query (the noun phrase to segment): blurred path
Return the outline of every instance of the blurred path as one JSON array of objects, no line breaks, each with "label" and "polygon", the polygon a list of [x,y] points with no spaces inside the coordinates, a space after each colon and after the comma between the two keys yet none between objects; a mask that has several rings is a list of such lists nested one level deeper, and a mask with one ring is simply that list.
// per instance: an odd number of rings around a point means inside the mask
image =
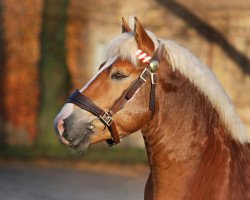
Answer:
[{"label": "blurred path", "polygon": [[5,163],[0,165],[0,199],[7,200],[119,200],[142,200],[147,174],[145,173],[141,173],[137,175],[113,175],[110,173],[102,173],[97,171],[87,170],[78,170],[67,167],[44,167],[33,164],[24,164],[14,163]]}]

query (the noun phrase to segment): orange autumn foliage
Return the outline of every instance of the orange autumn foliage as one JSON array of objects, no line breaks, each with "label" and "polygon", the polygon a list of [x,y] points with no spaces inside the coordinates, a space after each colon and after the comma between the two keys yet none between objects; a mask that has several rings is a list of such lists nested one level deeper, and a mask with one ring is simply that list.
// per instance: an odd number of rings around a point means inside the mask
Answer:
[{"label": "orange autumn foliage", "polygon": [[28,133],[28,137],[32,141],[36,135],[37,125],[37,119],[39,91],[39,84],[38,79],[40,55],[40,32],[42,19],[43,1],[41,0],[36,0],[35,2],[28,0],[2,0],[3,8],[2,7],[3,28],[3,35],[5,46],[5,62],[4,69],[5,75],[3,78],[4,85],[3,90],[3,101],[5,109],[4,117],[4,121],[14,126],[16,130],[21,129]]},{"label": "orange autumn foliage", "polygon": [[90,72],[88,71],[88,67],[86,67],[86,61],[87,55],[86,55],[89,50],[86,46],[86,24],[87,18],[85,10],[86,6],[86,2],[81,0],[71,0],[69,6],[67,14],[66,38],[65,44],[67,49],[66,54],[66,59],[69,72],[71,77],[73,88],[80,88],[90,77]]}]

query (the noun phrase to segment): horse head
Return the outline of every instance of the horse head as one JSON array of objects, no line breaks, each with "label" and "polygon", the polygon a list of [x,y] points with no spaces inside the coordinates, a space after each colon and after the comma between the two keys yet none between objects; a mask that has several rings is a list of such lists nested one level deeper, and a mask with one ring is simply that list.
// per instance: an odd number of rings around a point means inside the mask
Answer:
[{"label": "horse head", "polygon": [[155,86],[157,79],[157,69],[160,59],[161,49],[157,40],[154,35],[144,29],[136,17],[134,29],[131,29],[123,17],[122,30],[122,34],[111,41],[105,52],[104,61],[96,75],[79,91],[74,92],[55,119],[54,124],[55,130],[60,141],[64,144],[72,147],[81,151],[86,150],[89,145],[95,143],[105,140],[112,144],[120,143],[121,138],[126,136],[142,128],[150,119],[154,111],[155,104],[158,102],[155,98]]}]

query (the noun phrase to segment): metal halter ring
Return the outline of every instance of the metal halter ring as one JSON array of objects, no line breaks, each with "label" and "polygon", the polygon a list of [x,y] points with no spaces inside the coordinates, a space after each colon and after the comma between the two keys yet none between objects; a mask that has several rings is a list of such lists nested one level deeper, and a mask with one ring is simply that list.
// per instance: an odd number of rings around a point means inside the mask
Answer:
[{"label": "metal halter ring", "polygon": [[104,124],[103,123],[104,127],[103,130],[101,132],[96,132],[98,133],[95,132],[95,128],[96,128],[94,124],[94,121],[98,120],[99,121],[100,121],[99,117],[95,117],[88,125],[88,129],[91,130],[92,133],[94,133],[98,134],[97,133],[99,134],[100,133],[100,134],[105,132],[107,126]]}]

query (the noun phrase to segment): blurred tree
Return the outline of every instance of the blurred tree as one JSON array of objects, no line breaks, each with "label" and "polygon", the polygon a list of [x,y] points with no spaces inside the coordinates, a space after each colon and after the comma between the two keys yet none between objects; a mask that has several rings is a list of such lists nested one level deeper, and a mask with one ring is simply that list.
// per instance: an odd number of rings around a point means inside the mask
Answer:
[{"label": "blurred tree", "polygon": [[80,88],[90,79],[92,75],[92,71],[88,64],[89,55],[91,51],[90,49],[89,29],[88,24],[89,10],[90,4],[87,0],[86,1],[79,0],[70,0],[68,11],[67,20],[66,33],[67,37],[65,43],[66,48],[67,50],[66,54],[68,67],[72,81],[73,88]]},{"label": "blurred tree", "polygon": [[[0,97],[3,97],[4,95],[4,82],[5,72],[4,68],[5,64],[5,47],[3,35],[3,23],[0,23]],[[4,124],[5,108],[4,102],[3,98],[0,98],[0,144],[4,144],[6,140],[6,136],[4,128]],[[3,22],[3,8],[2,1],[0,1],[0,22]]]},{"label": "blurred tree", "polygon": [[31,0],[24,0],[20,1],[16,0],[3,0],[1,3],[1,25],[0,29],[1,39],[1,49],[0,53],[1,61],[1,87],[1,117],[3,118],[4,130],[3,130],[6,134],[6,139],[8,144],[18,144],[31,145],[36,135],[37,129],[37,117],[39,92],[38,81],[38,66],[40,55],[40,45],[39,41],[41,22],[41,14],[43,2],[42,0],[37,0],[35,4],[31,4]]},{"label": "blurred tree", "polygon": [[41,106],[39,118],[39,134],[38,145],[49,147],[59,144],[55,136],[53,128],[53,121],[56,115],[61,107],[64,103],[70,87],[69,73],[68,73],[65,56],[65,30],[67,18],[67,11],[69,0],[44,0],[44,9],[41,40],[42,44],[41,53],[40,73],[41,75],[40,79],[41,87]]}]

